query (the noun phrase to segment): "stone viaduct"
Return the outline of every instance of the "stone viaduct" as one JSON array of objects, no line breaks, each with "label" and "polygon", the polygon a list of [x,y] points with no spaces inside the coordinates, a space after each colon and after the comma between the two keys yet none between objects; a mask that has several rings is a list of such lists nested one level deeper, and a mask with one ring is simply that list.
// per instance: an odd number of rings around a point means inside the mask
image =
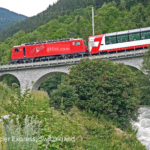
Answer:
[{"label": "stone viaduct", "polygon": [[[81,58],[73,58],[75,59],[57,60],[53,61],[39,62],[23,64],[18,64],[4,65],[0,65],[0,82],[8,75],[12,75],[16,77],[19,80],[21,89],[22,89],[22,92],[26,90],[27,89],[34,90],[38,90],[39,87],[42,82],[49,76],[54,73],[58,73],[59,72],[68,74],[69,73],[69,69],[71,65],[75,65],[80,62]],[[140,69],[140,67],[143,61],[143,54],[144,54],[146,50],[140,50],[138,51],[126,52],[111,54],[104,55],[90,56],[89,59],[100,59],[98,58],[105,59],[110,59],[108,60],[115,62],[113,63],[118,63],[120,62],[125,64],[126,65],[134,67],[138,69]]]}]

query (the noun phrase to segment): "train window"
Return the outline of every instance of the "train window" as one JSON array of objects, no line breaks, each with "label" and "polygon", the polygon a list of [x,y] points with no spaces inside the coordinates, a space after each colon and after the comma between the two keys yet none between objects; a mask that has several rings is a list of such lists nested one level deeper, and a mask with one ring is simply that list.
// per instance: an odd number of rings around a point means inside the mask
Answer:
[{"label": "train window", "polygon": [[80,46],[80,41],[77,41],[76,44],[76,46]]},{"label": "train window", "polygon": [[129,41],[131,41],[140,40],[141,38],[140,37],[140,33],[133,33],[129,34]]},{"label": "train window", "polygon": [[124,34],[126,35],[118,35],[117,38],[117,42],[120,43],[124,42],[128,42],[128,34]]},{"label": "train window", "polygon": [[110,37],[106,37],[106,38],[105,41],[106,39],[106,44],[115,44],[116,42],[116,36],[112,36]]},{"label": "train window", "polygon": [[141,39],[150,39],[150,31],[145,31],[147,32],[142,32],[141,35]]},{"label": "train window", "polygon": [[19,49],[17,48],[15,48],[15,53],[19,52]]}]

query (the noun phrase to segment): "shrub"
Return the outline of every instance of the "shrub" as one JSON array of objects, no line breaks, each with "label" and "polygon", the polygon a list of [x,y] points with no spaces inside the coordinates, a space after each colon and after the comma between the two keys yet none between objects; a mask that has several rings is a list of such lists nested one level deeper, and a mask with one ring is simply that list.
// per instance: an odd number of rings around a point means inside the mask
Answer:
[{"label": "shrub", "polygon": [[79,100],[78,95],[77,93],[76,95],[76,91],[75,87],[65,84],[62,84],[58,86],[58,89],[54,90],[53,91],[51,95],[50,102],[51,106],[53,106],[58,109],[63,109],[68,110],[68,109],[73,107],[74,103],[74,102]]},{"label": "shrub", "polygon": [[61,81],[63,77],[63,76],[67,75],[64,73],[56,73],[51,75],[40,85],[39,89],[41,89],[47,92],[49,96],[51,96],[51,92],[55,89],[57,89],[57,86],[60,85]]},{"label": "shrub", "polygon": [[16,83],[12,83],[12,88],[15,89],[19,88],[19,85]]},{"label": "shrub", "polygon": [[80,101],[77,101],[77,105],[79,108],[89,110],[89,109],[93,112],[97,113],[101,113],[109,116],[109,118],[114,119],[121,123],[122,125],[126,126],[127,123],[129,123],[129,118],[136,118],[139,101],[139,92],[137,88],[137,84],[135,74],[126,66],[120,63],[115,65],[112,61],[97,59],[91,60],[87,59],[82,59],[80,63],[77,65],[72,67],[70,71],[70,73],[65,79],[63,82],[76,87],[76,93],[79,95]]},{"label": "shrub", "polygon": [[[38,119],[40,119],[44,120],[45,117],[49,116],[49,111],[48,113],[49,107],[49,99],[48,95],[44,95],[44,98],[40,100],[40,96],[38,92],[34,93],[29,93],[29,90],[26,90],[24,94],[21,94],[20,88],[18,88],[15,95],[10,95],[9,99],[10,98],[9,102],[7,102],[7,104],[5,99],[2,99],[0,103],[4,110],[7,110],[11,116],[11,119],[15,119],[18,114],[19,116],[19,122],[23,124],[25,119],[26,115],[30,116],[34,115],[38,116]],[[37,95],[39,98],[38,98],[34,95]]]},{"label": "shrub", "polygon": [[18,149],[27,150],[32,149],[36,150],[38,146],[38,142],[40,134],[40,123],[37,119],[36,117],[32,116],[30,117],[26,116],[25,118],[23,128],[19,121],[20,120],[18,116],[16,119],[16,124],[12,118],[9,122],[8,120],[8,124],[4,124],[3,127],[4,135],[6,143],[6,149],[9,150],[20,150]]},{"label": "shrub", "polygon": [[[63,114],[63,115],[58,111],[53,108],[49,108],[49,101],[46,92],[40,91],[34,91],[31,95],[29,94],[20,99],[18,98],[19,94],[16,94],[15,99],[17,101],[21,100],[22,104],[26,106],[21,106],[21,110],[23,107],[27,114],[32,114],[32,115],[36,113],[38,115],[37,122],[42,121],[40,133],[40,138],[37,134],[33,137],[39,139],[37,143],[31,143],[36,147],[38,143],[38,150],[43,150],[47,149],[51,150],[58,149],[67,150],[71,150],[78,149],[76,150],[89,149],[126,149],[130,150],[135,149],[145,150],[144,146],[137,140],[135,132],[131,131],[122,133],[118,132],[112,123],[112,121],[106,121],[106,115],[99,115],[99,117],[95,117],[91,112],[91,114],[80,110],[75,107],[72,108],[69,113]],[[24,137],[26,137],[23,131],[25,126],[25,120],[19,119],[19,126],[17,124],[16,118],[14,118],[13,126],[17,128],[14,128],[9,132],[17,137],[17,135]],[[18,110],[19,114],[17,114],[16,109],[20,109],[18,103],[16,106],[14,102],[11,107],[10,111],[6,109],[10,115],[13,109],[13,114],[21,115],[23,113]],[[20,135],[17,129],[20,126],[22,133]],[[29,129],[26,133],[32,129],[34,130],[34,127],[29,126]],[[2,140],[3,148],[6,149],[5,144]],[[31,104],[33,109],[28,109],[26,108],[32,108],[27,106]],[[9,99],[5,99],[5,102],[9,102]],[[32,147],[28,147],[27,149],[35,149]],[[33,135],[34,132],[31,132],[28,134]],[[68,80],[66,83],[66,88],[67,86]],[[22,149],[25,148],[22,145]],[[29,143],[25,143],[28,145],[29,146]],[[28,99],[30,101],[27,103]],[[11,129],[8,127],[9,131]],[[9,91],[8,93],[10,93],[10,89]],[[12,103],[14,101],[10,101]],[[31,120],[27,122],[31,122]],[[14,149],[18,150],[17,148]],[[13,143],[16,144],[18,143]],[[0,148],[1,150],[1,145]]]}]

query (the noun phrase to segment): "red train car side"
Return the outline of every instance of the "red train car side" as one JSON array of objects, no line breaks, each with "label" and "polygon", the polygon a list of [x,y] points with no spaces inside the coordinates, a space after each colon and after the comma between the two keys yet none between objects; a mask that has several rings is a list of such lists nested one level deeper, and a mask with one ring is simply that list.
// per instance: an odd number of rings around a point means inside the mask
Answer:
[{"label": "red train car side", "polygon": [[37,43],[32,43],[28,44],[28,43],[20,45],[21,46],[14,46],[12,50],[12,53],[11,58],[13,63],[24,62],[38,61],[41,59],[45,60],[49,60],[63,58],[69,58],[82,55],[88,55],[88,48],[85,41],[82,39],[64,39],[66,40],[52,41],[48,41]]}]

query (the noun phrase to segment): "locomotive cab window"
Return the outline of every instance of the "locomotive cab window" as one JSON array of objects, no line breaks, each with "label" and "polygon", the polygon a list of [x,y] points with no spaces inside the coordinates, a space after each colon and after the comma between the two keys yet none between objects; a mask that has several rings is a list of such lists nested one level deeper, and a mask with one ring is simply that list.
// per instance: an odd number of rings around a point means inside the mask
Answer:
[{"label": "locomotive cab window", "polygon": [[80,46],[80,41],[77,41],[76,44],[76,46]]},{"label": "locomotive cab window", "polygon": [[15,48],[15,53],[19,52],[19,49],[17,48]]}]

